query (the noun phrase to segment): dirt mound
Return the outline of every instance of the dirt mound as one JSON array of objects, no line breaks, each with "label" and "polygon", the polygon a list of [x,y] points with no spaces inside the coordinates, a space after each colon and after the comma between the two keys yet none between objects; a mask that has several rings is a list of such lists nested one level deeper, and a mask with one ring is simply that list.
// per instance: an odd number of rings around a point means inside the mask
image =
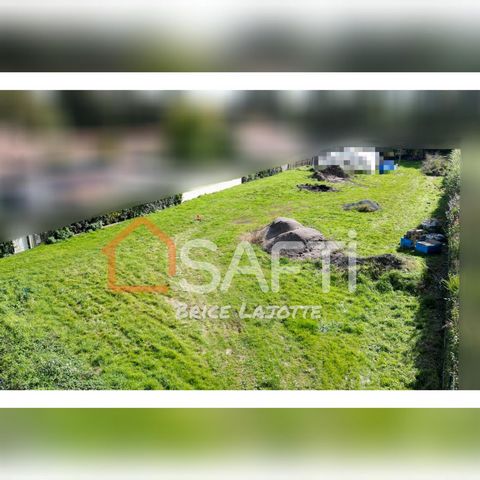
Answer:
[{"label": "dirt mound", "polygon": [[309,191],[316,192],[326,192],[330,191],[334,192],[338,191],[338,190],[330,186],[322,184],[316,184],[318,185],[310,184],[300,184],[296,186],[298,187],[297,188]]},{"label": "dirt mound", "polygon": [[343,209],[346,210],[355,210],[359,212],[372,212],[377,211],[381,208],[379,204],[376,202],[371,200],[365,199],[367,200],[363,200],[356,202],[352,203],[348,203],[344,205],[343,204]]},{"label": "dirt mound", "polygon": [[351,176],[340,167],[341,166],[335,165],[331,165],[321,170],[317,170],[312,174],[312,178],[320,181],[339,182],[347,180]]},{"label": "dirt mound", "polygon": [[323,234],[314,228],[306,227],[293,219],[282,217],[278,217],[272,223],[261,229],[255,232],[251,236],[250,241],[260,244],[265,251],[271,253],[274,246],[280,242],[296,242],[287,249],[283,249],[279,252],[281,256],[291,258],[308,259],[320,258],[325,249],[332,251],[338,250],[338,246],[333,242],[327,241]]},{"label": "dirt mound", "polygon": [[295,220],[285,217],[278,217],[269,225],[265,229],[265,239],[269,240],[278,236],[284,233],[292,231],[303,227],[303,225]]}]

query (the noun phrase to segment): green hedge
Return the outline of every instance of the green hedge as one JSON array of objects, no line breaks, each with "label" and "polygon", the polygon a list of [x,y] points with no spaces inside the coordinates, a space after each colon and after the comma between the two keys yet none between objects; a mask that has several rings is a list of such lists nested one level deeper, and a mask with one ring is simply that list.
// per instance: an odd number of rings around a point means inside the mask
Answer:
[{"label": "green hedge", "polygon": [[14,246],[12,241],[9,241],[5,242],[0,242],[0,258],[2,258],[13,254],[14,252]]},{"label": "green hedge", "polygon": [[443,184],[448,203],[446,215],[447,219],[446,229],[449,251],[448,255],[449,273],[445,284],[447,295],[447,316],[445,324],[443,384],[444,389],[458,389],[459,385],[458,373],[459,339],[459,315],[460,307],[459,303],[460,277],[459,259],[460,251],[460,173],[461,155],[460,150],[453,150],[448,158],[448,164]]},{"label": "green hedge", "polygon": [[259,179],[275,175],[282,172],[282,167],[276,167],[267,169],[242,177],[242,183],[245,183]]},{"label": "green hedge", "polygon": [[48,231],[42,234],[42,239],[48,244],[54,243],[69,238],[74,235],[87,232],[91,232],[99,229],[104,226],[109,225],[133,218],[143,216],[168,207],[180,204],[182,200],[182,194],[177,194],[152,202],[113,212],[100,216],[95,217],[88,220],[83,220],[57,230]]}]

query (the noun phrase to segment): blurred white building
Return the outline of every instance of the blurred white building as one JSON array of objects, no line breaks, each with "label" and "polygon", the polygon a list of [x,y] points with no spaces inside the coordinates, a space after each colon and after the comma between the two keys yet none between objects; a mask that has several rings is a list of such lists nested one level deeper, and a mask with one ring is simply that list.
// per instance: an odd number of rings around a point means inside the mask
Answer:
[{"label": "blurred white building", "polygon": [[330,166],[340,166],[343,170],[361,173],[368,173],[373,174],[378,170],[380,163],[380,154],[374,147],[345,147],[336,151],[325,152],[313,158],[313,166],[321,169]]}]

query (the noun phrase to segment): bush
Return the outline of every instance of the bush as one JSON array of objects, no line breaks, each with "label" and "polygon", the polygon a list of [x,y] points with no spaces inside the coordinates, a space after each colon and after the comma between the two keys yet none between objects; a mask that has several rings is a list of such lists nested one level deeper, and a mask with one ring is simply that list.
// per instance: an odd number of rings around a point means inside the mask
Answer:
[{"label": "bush", "polygon": [[459,299],[460,279],[458,274],[450,274],[448,279],[445,283],[447,294],[447,317],[445,326],[444,349],[443,387],[446,389],[458,389],[459,385],[459,324],[460,308]]},{"label": "bush", "polygon": [[87,230],[89,232],[98,230],[102,228],[103,227],[103,223],[102,221],[98,221],[90,224]]},{"label": "bush", "polygon": [[457,149],[452,151],[448,158],[447,167],[444,179],[443,180],[443,186],[446,194],[448,198],[453,197],[455,194],[460,195],[460,172],[461,154],[460,150]]},{"label": "bush", "polygon": [[444,190],[448,200],[446,215],[446,232],[448,240],[449,254],[448,262],[449,268],[448,278],[444,283],[446,291],[447,311],[447,316],[445,324],[444,351],[443,386],[447,389],[457,389],[459,385],[458,381],[459,331],[459,317],[460,311],[459,298],[460,282],[459,269],[460,247],[460,174],[461,154],[460,150],[453,150],[448,158],[447,168],[443,183]]},{"label": "bush", "polygon": [[427,154],[425,159],[422,164],[421,170],[425,175],[434,176],[443,176],[446,174],[448,167],[448,162],[447,158],[441,155],[437,154]]},{"label": "bush", "polygon": [[242,177],[242,183],[245,183],[259,179],[275,175],[282,172],[282,167],[276,167],[267,169]]},{"label": "bush", "polygon": [[45,232],[42,236],[46,244],[52,244],[69,238],[75,235],[82,233],[92,232],[102,228],[104,226],[109,225],[155,212],[171,206],[180,204],[182,200],[182,194],[178,194],[155,201],[113,212],[86,220],[79,221],[61,229],[52,231]]},{"label": "bush", "polygon": [[460,249],[460,194],[454,194],[454,196],[449,199],[446,215],[447,219],[446,228],[446,232],[448,240],[449,252],[449,267],[455,271],[458,269],[458,265]]},{"label": "bush", "polygon": [[14,246],[12,241],[8,241],[6,242],[0,242],[0,258],[1,258],[14,254]]},{"label": "bush", "polygon": [[56,243],[58,241],[65,240],[72,237],[74,234],[70,228],[68,227],[64,227],[64,228],[57,230],[48,232],[47,237],[45,243],[50,244]]}]

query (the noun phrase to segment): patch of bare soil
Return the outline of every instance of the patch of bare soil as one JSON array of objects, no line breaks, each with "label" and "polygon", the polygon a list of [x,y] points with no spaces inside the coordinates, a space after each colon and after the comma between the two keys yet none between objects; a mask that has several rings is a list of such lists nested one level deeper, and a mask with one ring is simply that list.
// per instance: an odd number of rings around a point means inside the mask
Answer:
[{"label": "patch of bare soil", "polygon": [[330,186],[322,184],[300,184],[296,187],[302,190],[305,190],[315,192],[334,192],[339,191],[331,186]]},{"label": "patch of bare soil", "polygon": [[[356,260],[356,265],[363,267],[371,271],[374,276],[380,276],[381,274],[390,270],[403,270],[407,265],[405,260],[393,254],[381,254],[379,255],[364,257],[358,257]],[[348,257],[344,254],[340,252],[332,253],[331,260],[331,264],[341,269],[345,269],[348,268]]]}]

